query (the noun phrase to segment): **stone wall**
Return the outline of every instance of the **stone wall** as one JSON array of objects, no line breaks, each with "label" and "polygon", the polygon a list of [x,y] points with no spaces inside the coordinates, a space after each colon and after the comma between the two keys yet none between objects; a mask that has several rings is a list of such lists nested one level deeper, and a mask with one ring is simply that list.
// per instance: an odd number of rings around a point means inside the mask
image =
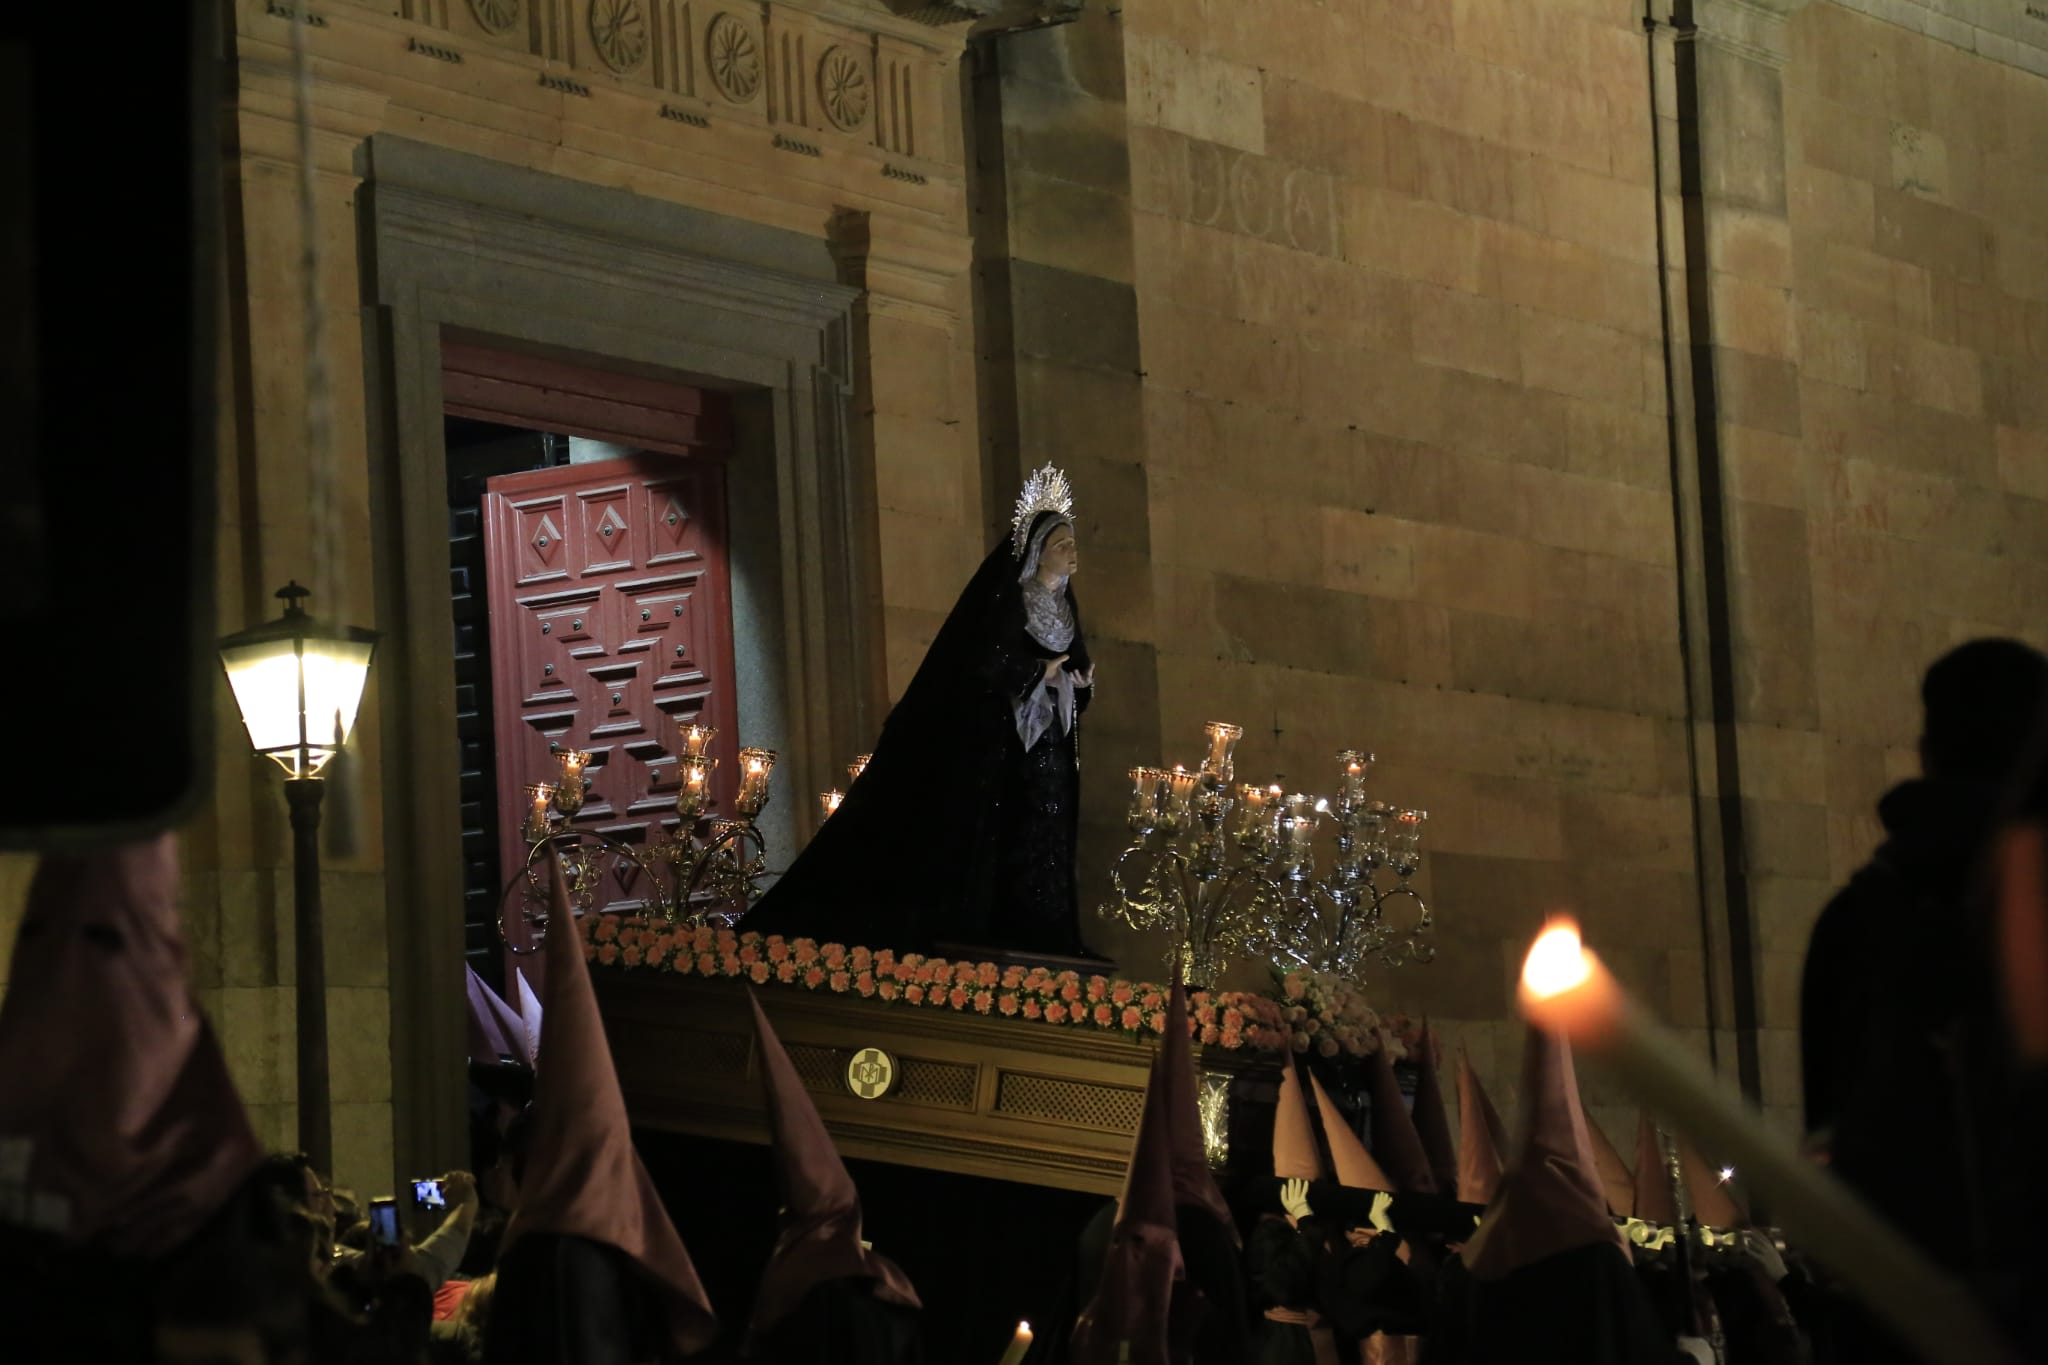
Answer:
[{"label": "stone wall", "polygon": [[1431,967],[1371,974],[1382,1007],[1429,1012],[1504,1097],[1512,1092],[1521,1036],[1508,1017],[1519,956],[1547,911],[1575,908],[1623,977],[1696,1035],[1707,1025],[1695,891],[1657,269],[1650,102],[1643,34],[1629,4],[1186,5],[1159,0],[1125,9],[1163,730],[1188,752],[1206,718],[1244,723],[1239,770],[1329,790],[1337,748],[1374,750],[1376,795],[1429,810],[1421,890],[1439,909],[1439,957]]},{"label": "stone wall", "polygon": [[[1812,913],[1874,843],[1873,799],[1912,767],[1916,675],[1947,644],[1989,630],[2035,636],[2048,573],[2048,60],[2023,16],[1899,0],[1700,0],[1683,35],[1632,0],[1130,0],[1055,28],[980,40],[962,72],[963,31],[921,28],[880,2],[773,5],[750,92],[705,64],[713,6],[660,3],[649,53],[620,70],[570,1],[463,3],[313,5],[316,140],[346,553],[333,615],[403,634],[393,581],[445,570],[405,564],[374,516],[378,401],[353,305],[374,295],[360,226],[361,144],[380,132],[827,242],[857,286],[850,440],[870,475],[849,514],[873,555],[874,676],[845,680],[871,713],[904,685],[1029,464],[1062,461],[1082,497],[1084,599],[1105,688],[1088,733],[1083,900],[1102,895],[1130,763],[1191,758],[1206,719],[1243,723],[1241,772],[1327,788],[1337,747],[1375,749],[1377,794],[1430,810],[1421,888],[1439,908],[1439,961],[1372,978],[1384,1007],[1429,1012],[1511,1104],[1519,1045],[1510,988],[1526,940],[1548,910],[1572,908],[1626,981],[1788,1122],[1796,1113],[1796,974]],[[233,11],[219,593],[223,630],[274,613],[268,591],[306,567],[286,6],[239,0]],[[450,1154],[394,1097],[394,1050],[442,1017],[417,999],[403,925],[436,909],[384,808],[392,710],[377,674],[330,815],[327,894],[339,1175],[368,1189]],[[195,975],[267,1139],[292,1138],[289,852],[276,776],[249,756],[222,688],[215,796],[186,839]],[[864,32],[883,100],[870,123],[843,128],[802,68]],[[1595,1076],[1595,1114],[1625,1148],[1633,1113]],[[0,863],[5,938],[27,864]]]},{"label": "stone wall", "polygon": [[[414,932],[418,916],[460,915],[437,867],[410,850],[427,829],[386,830],[387,764],[398,763],[452,804],[437,735],[392,754],[392,719],[420,703],[380,691],[380,678],[416,677],[432,697],[453,688],[405,608],[407,589],[446,583],[446,562],[408,564],[400,533],[372,511],[395,483],[378,424],[394,420],[365,345],[377,330],[373,255],[361,203],[364,141],[380,133],[721,216],[743,248],[750,229],[829,242],[845,281],[866,290],[856,317],[846,441],[865,479],[847,507],[812,507],[805,488],[785,489],[784,517],[847,516],[857,530],[852,571],[874,585],[862,619],[838,627],[872,636],[873,675],[835,677],[840,712],[877,719],[884,694],[900,688],[960,582],[980,556],[982,486],[973,452],[977,441],[956,62],[965,27],[928,27],[881,4],[638,7],[646,26],[624,44],[590,26],[587,0],[312,5],[305,30],[313,75],[329,362],[335,388],[343,596],[320,610],[385,632],[347,772],[330,798],[325,886],[337,1177],[368,1192],[461,1158],[461,1087],[455,1076],[419,1069],[423,1034],[459,1030],[457,960]],[[224,631],[276,613],[268,591],[292,576],[307,580],[289,6],[239,0],[232,10],[227,329],[223,342],[220,606]],[[226,688],[219,695],[215,797],[185,837],[196,980],[267,1141],[290,1146],[295,1131],[289,837],[276,775],[250,757]],[[812,802],[787,794],[831,785],[854,752],[787,755],[784,795],[811,820]],[[545,292],[528,298],[530,331],[549,339],[553,306]],[[537,220],[563,210],[545,193],[527,211]]]},{"label": "stone wall", "polygon": [[[1875,843],[1874,798],[1911,769],[1919,671],[1946,646],[1985,631],[2039,636],[2048,529],[2040,387],[2020,378],[2044,357],[2040,171],[2048,87],[2014,42],[1912,13],[1896,24],[1842,6],[1756,0],[1694,7],[1697,31],[1645,33],[1640,5],[1618,1],[1197,5],[1154,0],[1123,9],[1161,734],[1183,759],[1205,718],[1245,723],[1243,768],[1327,785],[1331,750],[1355,742],[1378,752],[1378,793],[1431,810],[1424,888],[1441,910],[1442,955],[1432,968],[1378,974],[1382,1003],[1436,1016],[1503,1094],[1516,1074],[1510,988],[1521,951],[1546,910],[1573,909],[1625,979],[1789,1124],[1797,1114],[1796,981],[1812,914]],[[1632,1114],[1595,1078],[1595,1110],[1625,1146]]]},{"label": "stone wall", "polygon": [[[1716,328],[1757,381],[1758,397],[1724,426],[1736,543],[1747,574],[1743,642],[1753,653],[1754,758],[1743,766],[1744,792],[1755,808],[1750,863],[1763,875],[1757,900],[1765,1099],[1780,1105],[1796,1095],[1797,972],[1810,922],[1831,885],[1848,877],[1880,836],[1872,803],[1889,784],[1917,770],[1918,672],[1949,646],[1982,634],[2048,636],[2048,391],[2048,81],[2048,25],[2023,18],[2019,5],[1968,7],[1980,22],[2032,26],[2036,47],[1939,27],[1920,33],[1914,6],[1894,6],[1899,23],[1816,2],[1788,21],[1783,72],[1783,205],[1729,204],[1716,247]],[[2033,69],[1989,59],[1970,44]]]}]

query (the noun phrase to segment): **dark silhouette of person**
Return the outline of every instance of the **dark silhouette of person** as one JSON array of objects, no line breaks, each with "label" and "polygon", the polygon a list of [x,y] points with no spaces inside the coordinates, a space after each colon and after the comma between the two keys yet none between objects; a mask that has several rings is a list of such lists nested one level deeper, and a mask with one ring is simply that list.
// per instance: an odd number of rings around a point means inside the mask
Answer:
[{"label": "dark silhouette of person", "polygon": [[[1930,668],[1923,683],[1924,724],[1919,743],[1922,775],[1888,791],[1877,807],[1887,837],[1871,859],[1826,906],[1813,929],[1802,981],[1801,1040],[1806,1127],[1833,1171],[1940,1264],[1971,1281],[1997,1270],[2007,1198],[2000,1184],[2011,1114],[2011,1067],[2001,1019],[1983,866],[2048,697],[2048,657],[2013,639],[1979,639],[1952,650]],[[1844,1305],[1833,1332],[1844,1358],[1875,1364],[1910,1358],[1871,1327],[1861,1313]]]},{"label": "dark silhouette of person", "polygon": [[[1877,806],[1887,840],[1822,911],[1810,939],[1802,986],[1801,1041],[1806,1128],[1823,1136],[1837,1126],[1860,1080],[1877,1062],[1866,1054],[1875,1021],[1886,1014],[1950,1003],[1962,982],[1933,980],[1932,965],[1955,965],[1967,931],[1958,923],[1973,872],[2037,714],[2048,697],[2048,658],[2013,639],[1982,639],[1960,646],[1932,665],[1921,688],[1925,715],[1919,746],[1923,775],[1892,788]],[[1904,984],[1893,978],[1903,970],[1912,980],[1905,996],[1890,993]],[[1932,963],[1920,957],[1929,948],[1937,955]]]}]

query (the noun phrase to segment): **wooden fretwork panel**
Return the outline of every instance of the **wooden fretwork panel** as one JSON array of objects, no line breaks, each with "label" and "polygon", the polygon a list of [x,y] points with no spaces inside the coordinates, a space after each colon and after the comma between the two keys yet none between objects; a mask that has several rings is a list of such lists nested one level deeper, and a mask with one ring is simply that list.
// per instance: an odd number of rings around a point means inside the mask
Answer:
[{"label": "wooden fretwork panel", "polygon": [[[643,455],[506,476],[489,481],[484,510],[495,687],[499,817],[505,876],[514,875],[526,850],[517,833],[528,808],[525,785],[556,778],[555,750],[579,747],[592,752],[586,800],[575,822],[635,844],[646,844],[674,825],[676,720],[697,717],[718,728],[713,812],[728,808],[734,791],[737,745],[723,463],[714,457]],[[613,906],[625,909],[649,890],[622,880],[609,891]]]}]

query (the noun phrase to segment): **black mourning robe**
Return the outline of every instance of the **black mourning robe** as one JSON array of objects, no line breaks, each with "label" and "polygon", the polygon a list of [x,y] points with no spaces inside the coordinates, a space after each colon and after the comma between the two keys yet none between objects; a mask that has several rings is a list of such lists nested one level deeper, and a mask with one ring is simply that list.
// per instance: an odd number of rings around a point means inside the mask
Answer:
[{"label": "black mourning robe", "polygon": [[[929,951],[941,941],[1067,955],[1085,954],[1080,935],[1074,863],[1078,832],[1078,719],[1093,689],[1076,689],[1074,729],[1055,725],[1026,753],[1017,731],[1012,705],[1043,686],[1044,667],[1058,652],[1067,654],[1065,672],[1084,673],[1091,661],[1071,586],[1065,591],[1075,633],[1066,651],[1050,651],[1029,633],[1017,559],[1007,538],[987,556],[963,592],[884,726],[865,771],[848,788],[841,806],[743,922],[743,929],[904,952]],[[1031,525],[1034,538],[1062,517],[1042,512]]]},{"label": "black mourning robe", "polygon": [[[1175,1284],[1169,1335],[1177,1351],[1183,1343],[1193,1365],[1241,1365],[1251,1359],[1256,1336],[1247,1304],[1243,1264],[1234,1236],[1204,1205],[1176,1204],[1176,1232],[1182,1256],[1184,1279]],[[1047,1321],[1051,1329],[1039,1333],[1031,1360],[1059,1365],[1069,1360],[1074,1327],[1080,1314],[1094,1297],[1108,1252],[1118,1204],[1112,1201],[1101,1207],[1077,1238],[1075,1267]]]},{"label": "black mourning robe", "polygon": [[534,1233],[522,1238],[503,1254],[484,1337],[484,1359],[488,1365],[631,1365],[677,1359],[667,1327],[666,1310],[660,1294],[627,1256],[613,1248],[581,1237]]},{"label": "black mourning robe", "polygon": [[[1320,1312],[1323,1259],[1328,1248],[1321,1225],[1313,1218],[1303,1218],[1294,1227],[1279,1217],[1266,1217],[1255,1224],[1245,1244],[1244,1259],[1253,1311],[1261,1313],[1273,1308]],[[1308,1325],[1264,1319],[1258,1346],[1250,1359],[1261,1365],[1321,1365],[1314,1334]],[[1331,1332],[1328,1323],[1316,1331]]]},{"label": "black mourning robe", "polygon": [[1411,1251],[1411,1258],[1423,1262],[1423,1273],[1399,1258],[1400,1237],[1383,1232],[1362,1246],[1346,1244],[1327,1253],[1321,1266],[1319,1302],[1337,1337],[1346,1344],[1348,1358],[1357,1359],[1358,1345],[1377,1332],[1394,1336],[1423,1335],[1428,1330],[1432,1298],[1425,1251]]},{"label": "black mourning robe", "polygon": [[767,1365],[922,1365],[924,1355],[919,1312],[909,1308],[880,1301],[872,1292],[873,1281],[864,1277],[827,1281],[814,1286],[792,1312],[758,1335],[747,1359]]},{"label": "black mourning robe", "polygon": [[1466,1274],[1455,1276],[1455,1292],[1464,1300],[1450,1309],[1454,1323],[1424,1356],[1428,1365],[1670,1365],[1676,1344],[1657,1318],[1629,1260],[1617,1244],[1595,1243],[1548,1256],[1496,1280],[1483,1281]]}]

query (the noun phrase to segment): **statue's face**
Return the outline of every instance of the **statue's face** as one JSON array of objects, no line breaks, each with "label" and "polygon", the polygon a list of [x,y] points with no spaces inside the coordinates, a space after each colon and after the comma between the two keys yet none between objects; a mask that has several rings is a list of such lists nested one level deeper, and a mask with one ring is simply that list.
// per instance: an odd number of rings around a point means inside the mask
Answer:
[{"label": "statue's face", "polygon": [[1077,571],[1077,544],[1073,529],[1070,525],[1063,524],[1054,528],[1045,541],[1041,551],[1039,573],[1046,576],[1069,577]]}]

